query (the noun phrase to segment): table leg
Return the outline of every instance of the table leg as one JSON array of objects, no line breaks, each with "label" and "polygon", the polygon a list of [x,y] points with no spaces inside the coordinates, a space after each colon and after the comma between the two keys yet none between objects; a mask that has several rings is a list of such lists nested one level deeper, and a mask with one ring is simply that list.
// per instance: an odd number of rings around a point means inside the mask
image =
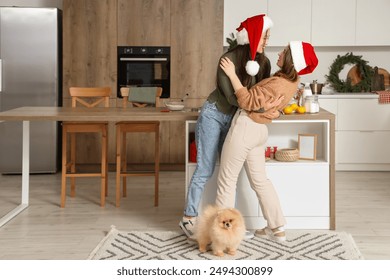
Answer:
[{"label": "table leg", "polygon": [[21,200],[21,204],[16,207],[8,213],[1,218],[0,219],[0,227],[1,227],[11,220],[24,210],[29,206],[29,186],[30,152],[30,121],[23,121],[23,131],[22,164],[22,187]]}]

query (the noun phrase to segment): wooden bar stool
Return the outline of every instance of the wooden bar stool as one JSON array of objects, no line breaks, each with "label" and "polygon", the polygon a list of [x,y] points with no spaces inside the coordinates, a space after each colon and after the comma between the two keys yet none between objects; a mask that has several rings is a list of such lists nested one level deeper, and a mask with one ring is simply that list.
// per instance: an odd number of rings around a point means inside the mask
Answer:
[{"label": "wooden bar stool", "polygon": [[[127,196],[126,178],[133,176],[155,176],[155,184],[154,206],[158,206],[159,200],[159,169],[160,163],[159,140],[159,131],[160,121],[127,121],[125,122],[120,122],[116,123],[116,202],[116,207],[120,207],[121,190],[120,188],[121,178],[123,182],[122,192],[123,190],[123,197]],[[126,147],[127,143],[126,138],[127,133],[134,133],[136,132],[149,132],[155,134],[154,161],[154,171],[149,171],[133,172],[127,171],[127,151]],[[148,105],[147,103],[129,101],[129,95],[131,95],[132,88],[121,88],[121,94],[123,98],[123,108],[127,108],[128,103],[135,107],[144,107]],[[140,89],[136,88],[132,91],[136,91],[136,89],[145,91],[150,89],[150,92],[155,94],[155,99],[152,106],[160,107],[160,97],[162,93],[162,87],[151,87],[147,89],[145,88]]]},{"label": "wooden bar stool", "polygon": [[[108,122],[62,122],[62,169],[61,192],[61,208],[65,208],[67,178],[71,178],[71,197],[75,197],[75,177],[101,177],[101,186],[100,203],[101,207],[105,207],[105,198],[107,195],[108,188],[107,184],[108,180],[108,161],[107,157],[108,143]],[[76,167],[76,133],[101,133],[101,167],[99,173],[87,173],[77,172]],[[72,107],[77,107],[77,105],[82,105],[87,108],[97,107],[102,104],[105,107],[109,107],[109,98],[111,94],[111,88],[107,87],[70,87],[70,94],[72,101]],[[70,135],[70,158],[69,161],[67,155],[68,153],[68,135]]]}]

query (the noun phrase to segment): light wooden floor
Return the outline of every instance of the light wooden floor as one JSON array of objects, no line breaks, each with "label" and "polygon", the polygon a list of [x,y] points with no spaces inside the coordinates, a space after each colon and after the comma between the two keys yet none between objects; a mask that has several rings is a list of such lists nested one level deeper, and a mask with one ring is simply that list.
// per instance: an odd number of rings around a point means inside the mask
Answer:
[{"label": "light wooden floor", "polygon": [[[120,230],[178,230],[178,223],[184,207],[184,172],[161,172],[160,187],[160,207],[153,207],[153,177],[133,178],[128,186],[128,198],[122,199],[121,208],[114,207],[114,173],[110,173],[110,191],[105,209],[99,206],[99,179],[81,179],[76,198],[67,198],[66,209],[59,208],[60,196],[60,174],[50,175],[31,175],[30,207],[0,229],[0,259],[85,259],[107,232],[113,224]],[[336,179],[336,224],[337,230],[351,233],[355,240],[365,259],[390,259],[390,172],[336,172]],[[0,216],[5,214],[19,203],[21,176],[0,176]]]}]

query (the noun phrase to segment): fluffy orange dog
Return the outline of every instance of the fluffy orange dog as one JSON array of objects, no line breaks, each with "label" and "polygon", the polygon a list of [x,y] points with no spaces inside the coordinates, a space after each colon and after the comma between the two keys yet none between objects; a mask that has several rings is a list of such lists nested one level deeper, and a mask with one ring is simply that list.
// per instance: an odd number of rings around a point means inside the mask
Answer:
[{"label": "fluffy orange dog", "polygon": [[235,254],[238,247],[244,237],[245,231],[245,225],[244,220],[241,214],[238,210],[233,208],[224,209],[213,205],[207,206],[197,222],[197,228],[195,235],[200,251],[205,252],[207,251],[206,247],[211,241],[211,246],[214,255],[223,257],[225,249],[228,254],[233,255]]}]

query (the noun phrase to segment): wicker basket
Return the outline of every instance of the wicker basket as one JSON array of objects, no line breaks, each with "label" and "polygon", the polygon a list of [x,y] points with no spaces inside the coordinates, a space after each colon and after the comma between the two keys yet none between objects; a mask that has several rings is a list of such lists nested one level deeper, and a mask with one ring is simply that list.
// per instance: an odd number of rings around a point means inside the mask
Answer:
[{"label": "wicker basket", "polygon": [[294,149],[291,148],[287,149],[280,149],[276,151],[275,158],[276,160],[286,162],[290,162],[295,161],[299,159],[299,151],[298,149]]}]

